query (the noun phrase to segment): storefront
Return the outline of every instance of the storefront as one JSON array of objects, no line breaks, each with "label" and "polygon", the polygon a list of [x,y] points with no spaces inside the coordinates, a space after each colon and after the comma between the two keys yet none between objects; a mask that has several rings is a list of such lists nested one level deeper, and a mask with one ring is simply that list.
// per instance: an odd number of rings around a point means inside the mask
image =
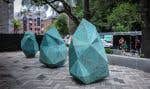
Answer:
[{"label": "storefront", "polygon": [[114,32],[100,33],[101,39],[105,39],[104,40],[113,44],[113,49],[119,49],[119,41],[121,38],[125,41],[127,45],[127,49],[128,51],[135,50],[137,47],[137,42],[141,44],[139,45],[138,43],[138,47],[142,48],[141,47],[142,43],[141,45],[142,41],[142,32],[140,31],[132,31],[130,32]]}]

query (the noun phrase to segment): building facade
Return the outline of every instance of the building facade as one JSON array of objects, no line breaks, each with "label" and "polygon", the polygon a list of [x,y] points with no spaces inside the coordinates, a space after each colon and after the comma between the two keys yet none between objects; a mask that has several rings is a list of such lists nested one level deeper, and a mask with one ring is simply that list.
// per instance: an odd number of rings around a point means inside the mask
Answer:
[{"label": "building facade", "polygon": [[47,27],[51,24],[52,24],[52,19],[48,18],[44,19],[46,18],[42,18],[38,16],[24,16],[22,20],[23,22],[23,32],[27,31],[31,31],[37,34],[44,34],[44,32],[45,32]]},{"label": "building facade", "polygon": [[11,24],[13,17],[14,13],[13,15],[14,9],[14,2],[13,4],[14,0],[0,0],[0,12],[1,10],[0,17],[0,33],[11,33],[12,31],[12,25]]}]

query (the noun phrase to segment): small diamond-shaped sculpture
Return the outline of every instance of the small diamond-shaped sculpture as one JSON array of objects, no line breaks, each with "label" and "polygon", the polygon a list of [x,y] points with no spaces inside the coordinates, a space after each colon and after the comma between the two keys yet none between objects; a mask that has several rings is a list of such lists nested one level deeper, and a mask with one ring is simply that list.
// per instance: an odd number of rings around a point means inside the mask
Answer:
[{"label": "small diamond-shaped sculpture", "polygon": [[83,19],[77,29],[72,38],[72,41],[69,48],[69,70],[70,74],[78,80],[79,80],[85,84],[88,84],[104,78],[108,76],[109,74],[108,66],[108,62],[106,54],[100,37],[96,30],[96,27],[92,24],[84,19]]},{"label": "small diamond-shaped sculpture", "polygon": [[36,40],[35,35],[33,32],[25,32],[23,39],[21,41],[21,46],[22,50],[26,56],[27,57],[35,57],[35,55],[39,49],[38,44]]},{"label": "small diamond-shaped sculpture", "polygon": [[46,32],[43,38],[40,48],[40,61],[49,67],[58,67],[62,66],[65,62],[65,61],[67,58],[67,48],[63,40],[55,27],[52,28]]}]

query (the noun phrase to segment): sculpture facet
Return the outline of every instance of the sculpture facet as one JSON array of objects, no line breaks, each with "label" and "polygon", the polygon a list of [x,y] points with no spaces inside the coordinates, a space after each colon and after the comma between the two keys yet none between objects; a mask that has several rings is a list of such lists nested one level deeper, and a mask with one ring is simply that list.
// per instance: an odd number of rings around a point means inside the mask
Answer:
[{"label": "sculpture facet", "polygon": [[35,55],[39,49],[38,44],[36,40],[35,35],[33,32],[25,32],[23,39],[21,41],[21,46],[22,50],[26,56],[27,57],[35,57]]},{"label": "sculpture facet", "polygon": [[50,67],[58,67],[62,66],[65,62],[65,61],[67,58],[67,48],[63,40],[55,27],[52,28],[48,31],[46,32],[43,38],[40,48],[40,61],[44,64]]},{"label": "sculpture facet", "polygon": [[108,66],[108,62],[104,47],[102,43],[99,35],[96,30],[96,27],[89,22],[84,19],[83,19],[77,29],[72,38],[72,40],[69,49],[69,71],[71,75],[79,80],[85,84],[88,84],[104,78],[108,76],[109,74]]}]

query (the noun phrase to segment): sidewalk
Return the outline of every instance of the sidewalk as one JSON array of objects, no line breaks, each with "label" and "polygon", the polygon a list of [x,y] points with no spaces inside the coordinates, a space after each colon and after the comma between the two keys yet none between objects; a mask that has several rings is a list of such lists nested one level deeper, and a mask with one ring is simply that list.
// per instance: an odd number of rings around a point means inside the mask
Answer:
[{"label": "sidewalk", "polygon": [[29,59],[25,58],[24,54],[21,52],[11,52],[7,53],[0,53],[0,89],[150,89],[150,73],[148,73],[138,70],[120,66],[116,66],[112,65],[109,66],[110,70],[110,76],[105,79],[89,85],[84,85],[75,81],[69,74],[68,69],[68,63],[66,63],[64,67],[59,68],[55,69],[46,68],[43,64],[40,63],[38,59],[39,59],[38,55],[37,54],[36,58]]},{"label": "sidewalk", "polygon": [[123,50],[113,49],[113,54],[118,55],[128,56],[131,57],[135,57],[139,58],[140,57],[138,53],[126,52],[121,51]]}]

